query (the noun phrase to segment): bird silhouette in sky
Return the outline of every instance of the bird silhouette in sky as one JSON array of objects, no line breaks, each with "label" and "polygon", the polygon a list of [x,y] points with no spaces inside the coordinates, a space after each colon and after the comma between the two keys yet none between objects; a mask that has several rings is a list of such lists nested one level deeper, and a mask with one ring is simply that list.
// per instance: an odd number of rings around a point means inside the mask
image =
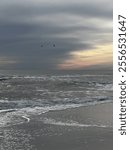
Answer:
[{"label": "bird silhouette in sky", "polygon": [[43,44],[41,44],[41,47],[49,47],[47,46],[51,47],[49,46],[54,47],[55,47],[57,46],[53,43],[49,42],[43,42]]}]

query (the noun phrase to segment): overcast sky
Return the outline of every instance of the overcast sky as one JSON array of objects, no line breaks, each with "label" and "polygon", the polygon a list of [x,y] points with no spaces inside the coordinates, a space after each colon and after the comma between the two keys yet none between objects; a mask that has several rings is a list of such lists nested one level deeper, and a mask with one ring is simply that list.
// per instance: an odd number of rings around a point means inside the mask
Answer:
[{"label": "overcast sky", "polygon": [[46,70],[71,70],[107,68],[112,68],[112,10],[113,12],[112,4],[112,0],[45,0],[1,0],[0,3],[0,70],[29,70],[33,69]]}]

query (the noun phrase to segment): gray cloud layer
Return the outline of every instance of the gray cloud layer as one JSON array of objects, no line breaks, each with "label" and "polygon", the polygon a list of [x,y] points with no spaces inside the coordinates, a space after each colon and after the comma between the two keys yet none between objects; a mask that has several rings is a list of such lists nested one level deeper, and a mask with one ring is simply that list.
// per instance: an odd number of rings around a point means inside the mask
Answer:
[{"label": "gray cloud layer", "polygon": [[[69,52],[79,50],[86,49],[90,49],[94,48],[97,44],[112,43],[112,0],[105,0],[103,1],[99,0],[91,1],[83,0],[79,2],[75,0],[70,1],[66,0],[56,0],[48,2],[45,0],[41,1],[41,0],[36,1],[32,0],[25,0],[21,2],[16,0],[6,0],[0,2],[0,59],[12,60],[16,63],[10,63],[4,64],[5,62],[0,61],[1,63],[0,68],[3,69],[43,69],[47,70],[56,68],[57,64],[69,57]],[[53,47],[53,43],[55,43],[55,47]],[[51,42],[48,44],[46,43]],[[40,46],[43,45],[43,47]]]}]

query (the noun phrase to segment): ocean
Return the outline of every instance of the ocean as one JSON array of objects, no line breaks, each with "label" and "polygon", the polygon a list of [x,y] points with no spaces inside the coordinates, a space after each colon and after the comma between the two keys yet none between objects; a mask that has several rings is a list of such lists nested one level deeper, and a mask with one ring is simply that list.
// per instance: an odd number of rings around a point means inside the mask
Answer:
[{"label": "ocean", "polygon": [[0,127],[5,127],[24,123],[30,121],[32,117],[37,116],[50,111],[63,110],[69,108],[73,108],[85,106],[94,105],[99,103],[103,103],[112,102],[113,97],[112,92],[112,74],[102,74],[82,74],[48,75],[34,75],[36,76],[28,75],[13,75],[7,76],[1,75],[0,78]]}]

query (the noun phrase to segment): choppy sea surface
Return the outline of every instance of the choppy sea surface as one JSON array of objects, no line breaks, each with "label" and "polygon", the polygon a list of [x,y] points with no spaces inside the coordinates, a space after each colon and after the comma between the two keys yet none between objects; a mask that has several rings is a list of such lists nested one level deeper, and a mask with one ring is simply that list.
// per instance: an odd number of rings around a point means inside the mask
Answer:
[{"label": "choppy sea surface", "polygon": [[76,74],[74,75],[51,75],[29,76],[20,76],[16,75],[10,76],[0,76],[0,127],[4,127],[22,123],[29,120],[33,115],[38,115],[47,112],[51,110],[61,110],[69,108],[81,107],[82,106],[93,105],[99,103],[109,102],[112,101],[112,74],[98,75],[84,75]]}]

